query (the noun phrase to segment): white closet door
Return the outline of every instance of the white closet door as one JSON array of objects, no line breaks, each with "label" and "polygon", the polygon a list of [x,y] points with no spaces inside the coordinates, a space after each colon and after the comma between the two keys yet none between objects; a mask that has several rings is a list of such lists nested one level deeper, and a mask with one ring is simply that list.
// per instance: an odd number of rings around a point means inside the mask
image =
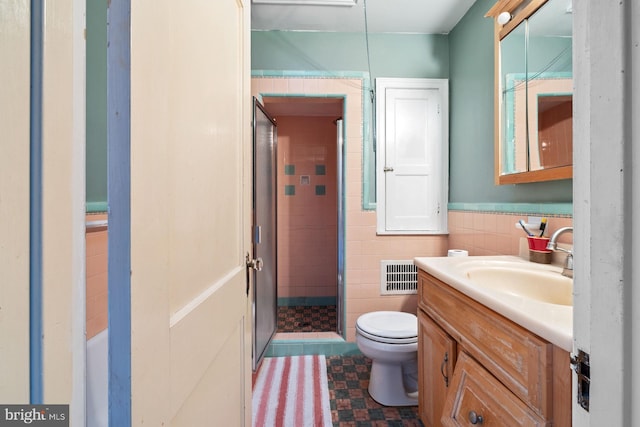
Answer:
[{"label": "white closet door", "polygon": [[408,79],[378,79],[378,156],[378,232],[382,234],[426,234],[446,232],[447,157],[446,80]]}]

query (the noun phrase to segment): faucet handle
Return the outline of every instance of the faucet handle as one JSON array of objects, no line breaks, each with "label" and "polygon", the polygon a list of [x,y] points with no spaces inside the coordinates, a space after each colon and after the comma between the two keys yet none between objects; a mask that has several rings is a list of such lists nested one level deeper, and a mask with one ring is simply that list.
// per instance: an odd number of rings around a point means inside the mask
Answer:
[{"label": "faucet handle", "polygon": [[571,251],[568,251],[567,256],[566,256],[563,268],[562,275],[573,278],[573,255]]},{"label": "faucet handle", "polygon": [[565,268],[572,270],[573,270],[573,255],[570,251],[566,256],[565,261]]}]

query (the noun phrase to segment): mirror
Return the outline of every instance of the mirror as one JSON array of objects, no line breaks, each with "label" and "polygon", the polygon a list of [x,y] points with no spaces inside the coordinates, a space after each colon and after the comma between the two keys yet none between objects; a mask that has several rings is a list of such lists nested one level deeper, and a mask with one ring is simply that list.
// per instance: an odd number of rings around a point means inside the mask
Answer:
[{"label": "mirror", "polygon": [[[496,34],[496,184],[506,184],[544,181],[572,178],[572,17],[570,0],[523,0],[519,2],[505,0],[497,2],[487,15],[495,18]],[[497,18],[502,12],[507,12],[513,17],[503,25],[499,23]]]}]

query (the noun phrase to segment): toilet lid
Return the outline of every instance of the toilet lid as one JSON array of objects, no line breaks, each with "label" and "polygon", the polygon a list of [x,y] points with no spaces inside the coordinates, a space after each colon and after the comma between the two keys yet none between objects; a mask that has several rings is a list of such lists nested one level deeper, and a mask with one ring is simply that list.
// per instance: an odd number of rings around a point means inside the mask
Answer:
[{"label": "toilet lid", "polygon": [[417,338],[417,317],[410,313],[386,311],[379,311],[364,314],[359,317],[356,322],[356,327],[367,334],[383,338],[389,338],[395,340],[399,340]]}]

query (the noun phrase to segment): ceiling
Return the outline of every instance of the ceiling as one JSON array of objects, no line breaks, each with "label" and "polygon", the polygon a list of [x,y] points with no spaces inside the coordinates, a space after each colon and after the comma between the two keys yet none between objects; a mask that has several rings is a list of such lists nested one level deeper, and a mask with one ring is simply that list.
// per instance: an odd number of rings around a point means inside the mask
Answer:
[{"label": "ceiling", "polygon": [[[473,4],[476,0],[252,0],[252,30],[259,30],[350,32],[365,32],[365,13],[369,33],[401,33],[448,34]],[[321,2],[332,3],[331,5],[317,5]]]},{"label": "ceiling", "polygon": [[[368,33],[399,33],[446,34],[450,32],[473,4],[476,0],[252,0],[252,12],[251,26],[252,30],[309,31],[328,32],[365,32],[365,7]],[[333,119],[342,116],[342,100],[321,98],[285,98],[273,97],[263,100],[266,109],[273,116],[325,116]],[[317,5],[322,2],[348,4],[346,5]]]}]

